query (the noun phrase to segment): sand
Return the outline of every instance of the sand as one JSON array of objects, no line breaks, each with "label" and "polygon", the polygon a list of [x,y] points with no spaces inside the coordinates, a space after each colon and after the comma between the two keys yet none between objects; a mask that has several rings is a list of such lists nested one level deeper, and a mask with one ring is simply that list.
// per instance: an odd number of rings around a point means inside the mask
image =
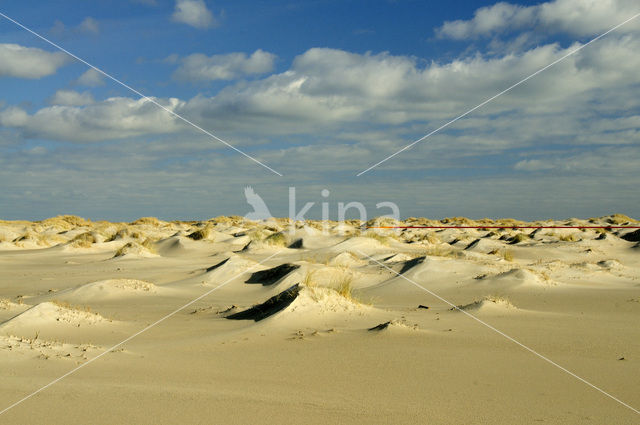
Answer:
[{"label": "sand", "polygon": [[[363,230],[358,223],[319,223],[289,223],[287,219],[259,222],[223,217],[201,222],[167,222],[147,217],[131,223],[94,222],[69,215],[36,222],[0,221],[0,411],[82,364],[87,365],[0,415],[0,422],[11,424],[327,423],[630,424],[640,421],[638,414],[468,316],[490,325],[634,408],[640,409],[640,247],[632,231],[616,229],[451,229]],[[516,224],[588,226],[640,225],[626,216],[616,216]],[[516,221],[454,219],[441,220],[410,219],[400,225],[515,225]],[[209,291],[208,295],[106,354],[101,353]]]}]

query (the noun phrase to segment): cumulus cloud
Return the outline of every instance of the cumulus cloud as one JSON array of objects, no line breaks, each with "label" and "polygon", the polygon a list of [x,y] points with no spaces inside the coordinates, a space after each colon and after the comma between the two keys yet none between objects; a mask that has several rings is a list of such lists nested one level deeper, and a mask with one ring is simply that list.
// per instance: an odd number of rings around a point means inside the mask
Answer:
[{"label": "cumulus cloud", "polygon": [[94,100],[90,92],[86,91],[81,93],[73,90],[58,90],[49,100],[49,105],[74,106],[83,106],[95,103]]},{"label": "cumulus cloud", "polygon": [[75,82],[76,84],[84,86],[93,87],[104,85],[103,75],[94,69],[90,68],[81,75]]},{"label": "cumulus cloud", "polygon": [[[166,100],[173,110],[206,129],[251,141],[258,135],[302,137],[317,140],[317,134],[329,138],[348,130],[352,135],[362,131],[379,133],[380,151],[390,153],[499,92],[510,85],[562,56],[578,45],[563,48],[555,44],[539,46],[521,53],[486,57],[479,54],[443,63],[423,63],[417,58],[379,53],[358,54],[336,49],[316,48],[308,50],[295,59],[288,70],[259,79],[232,84],[210,97],[200,95],[184,100]],[[640,99],[627,87],[640,84],[639,40],[624,35],[604,39],[562,62],[455,124],[450,131],[459,131],[455,136],[445,133],[434,136],[449,148],[463,149],[468,151],[528,146],[537,143],[625,144],[638,143],[639,135],[636,116],[640,115]],[[187,129],[155,106],[130,98],[115,98],[84,106],[53,106],[28,115],[14,126],[26,135],[61,140],[87,141],[128,137],[135,135],[182,132]],[[606,130],[611,116],[627,118],[625,126]]]},{"label": "cumulus cloud", "polygon": [[[440,124],[499,92],[510,85],[564,55],[576,45],[564,49],[552,43],[518,54],[485,58],[479,55],[442,64],[433,63],[423,67],[415,58],[385,54],[357,54],[335,49],[311,49],[296,58],[289,70],[257,81],[227,88],[212,98],[199,97],[191,100],[184,107],[191,114],[227,127],[254,126],[254,130],[290,132],[315,130],[314,125],[327,129],[331,124],[364,123],[370,125],[406,125],[420,121],[426,131],[431,124]],[[551,71],[541,74],[513,92],[475,112],[474,116],[508,113],[544,115],[583,113],[581,105],[600,98],[607,89],[637,105],[623,87],[640,82],[636,69],[640,66],[640,58],[634,52],[640,49],[640,41],[628,38],[605,40],[560,63]]]},{"label": "cumulus cloud", "polygon": [[[80,107],[76,106],[56,105],[43,108],[31,115],[19,108],[13,107],[0,111],[0,124],[7,127],[12,127],[22,131],[25,137],[74,142],[88,142],[129,138],[144,135],[173,133],[184,127],[179,123],[172,119],[168,113],[145,99],[136,100],[127,98],[109,98],[101,102]],[[182,104],[180,100],[172,99],[154,99],[170,110],[174,110]]]},{"label": "cumulus cloud", "polygon": [[27,124],[28,122],[28,114],[22,109],[18,107],[10,107],[0,111],[0,125],[10,128],[11,127],[18,128]]},{"label": "cumulus cloud", "polygon": [[[497,3],[491,6],[483,7],[476,10],[472,19],[468,20],[458,20],[445,22],[442,26],[436,29],[436,35],[442,38],[463,39],[492,36],[505,32],[527,29],[531,30],[535,29],[547,33],[563,32],[578,36],[587,36],[601,33],[626,20],[638,13],[637,2],[633,0],[556,0],[527,7],[504,2]],[[640,22],[631,22],[617,30],[621,32],[640,32]]]},{"label": "cumulus cloud", "polygon": [[94,34],[98,34],[100,30],[99,31],[99,26],[98,21],[91,17],[87,17],[79,24],[78,28],[81,32]]},{"label": "cumulus cloud", "polygon": [[32,79],[38,79],[45,76],[55,74],[60,67],[70,62],[70,58],[65,54],[61,52],[50,52],[37,48],[26,47],[15,44],[0,44],[0,77],[5,76]]},{"label": "cumulus cloud", "polygon": [[176,80],[194,82],[220,80],[231,80],[247,75],[268,73],[273,70],[275,58],[274,54],[258,49],[248,57],[245,53],[236,53],[208,56],[201,54],[193,54],[181,59],[173,58],[173,60],[179,60],[181,64],[178,69],[174,72],[173,76]]},{"label": "cumulus cloud", "polygon": [[171,19],[176,22],[184,23],[199,29],[204,29],[216,26],[218,24],[212,12],[207,7],[203,0],[176,0],[175,9]]}]

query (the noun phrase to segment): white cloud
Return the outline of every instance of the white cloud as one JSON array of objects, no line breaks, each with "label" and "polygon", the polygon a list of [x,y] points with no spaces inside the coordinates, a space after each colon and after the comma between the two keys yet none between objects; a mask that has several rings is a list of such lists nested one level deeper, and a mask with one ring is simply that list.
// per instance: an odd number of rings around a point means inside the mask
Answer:
[{"label": "white cloud", "polygon": [[50,33],[55,36],[58,37],[62,36],[66,32],[66,28],[65,24],[61,21],[56,19],[54,22],[54,24],[50,30]]},{"label": "white cloud", "polygon": [[87,17],[79,24],[78,28],[81,32],[94,34],[98,34],[99,32],[99,25],[98,21],[91,17]]},{"label": "white cloud", "polygon": [[[0,112],[0,122],[3,126],[16,128],[22,131],[25,137],[76,142],[87,142],[128,138],[142,135],[174,133],[184,128],[180,122],[176,122],[168,113],[145,99],[136,100],[127,98],[109,98],[99,103],[83,106],[69,106],[55,105],[40,109],[34,115],[29,115],[19,108],[8,108]],[[182,104],[178,99],[154,99],[169,109],[174,110]]]},{"label": "white cloud", "polygon": [[84,86],[93,87],[104,85],[103,75],[94,69],[90,68],[79,77],[74,83]]},{"label": "white cloud", "polygon": [[23,109],[16,107],[10,107],[0,111],[0,124],[4,127],[21,127],[28,124],[28,115]]},{"label": "white cloud", "polygon": [[[188,100],[171,100],[173,110],[209,130],[229,135],[230,143],[237,139],[254,143],[255,137],[283,136],[300,137],[309,143],[322,137],[326,140],[345,131],[355,134],[362,131],[380,133],[381,158],[449,120],[565,54],[578,45],[562,48],[553,44],[499,57],[477,55],[444,63],[423,64],[416,58],[379,53],[357,54],[335,49],[313,48],[297,57],[287,71],[252,81],[244,81],[228,86],[212,97],[198,96]],[[427,145],[459,149],[472,153],[533,145],[537,143],[563,144],[625,144],[638,143],[640,136],[635,117],[640,114],[640,100],[629,87],[640,84],[640,55],[640,41],[625,35],[608,37],[567,59],[504,96],[499,98],[452,126],[455,135],[443,133],[433,137],[439,143]],[[142,106],[136,99],[117,98],[82,107],[49,107],[27,116],[24,123],[14,125],[25,135],[60,140],[88,141],[129,137],[135,135],[183,132],[187,127],[176,122],[153,105]],[[618,119],[628,118],[624,128],[611,129],[612,115]],[[354,143],[365,139],[353,137]]]},{"label": "white cloud", "polygon": [[442,38],[465,39],[480,36],[490,35],[511,28],[519,28],[527,25],[531,26],[535,24],[535,7],[525,7],[504,2],[500,2],[492,6],[484,7],[475,11],[474,18],[468,21],[463,20],[449,21],[444,23],[442,27],[436,30],[437,34]]},{"label": "white cloud", "polygon": [[607,147],[566,154],[553,152],[541,159],[528,159],[522,160],[516,163],[513,168],[518,171],[534,172],[539,171],[548,171],[552,170],[560,172],[581,174],[586,173],[593,176],[604,174],[610,175],[627,174],[636,174],[640,164],[640,148],[634,146],[622,147]]},{"label": "white cloud", "polygon": [[211,11],[207,7],[203,0],[176,0],[175,9],[172,16],[172,20],[192,26],[196,28],[203,29],[209,28],[217,25],[217,21]]},{"label": "white cloud", "polygon": [[95,103],[94,100],[90,92],[86,91],[81,93],[73,90],[58,90],[49,100],[49,105],[72,106],[83,106]]},{"label": "white cloud", "polygon": [[[493,5],[477,9],[472,19],[451,21],[445,22],[440,28],[436,29],[436,34],[441,38],[464,39],[491,36],[504,32],[527,29],[537,29],[541,32],[548,33],[563,32],[578,36],[596,35],[605,31],[638,13],[637,2],[633,0],[555,0],[548,2],[526,7],[504,2],[500,2]],[[640,30],[640,22],[635,20],[618,29],[619,32],[636,32]]]},{"label": "white cloud", "polygon": [[25,47],[15,44],[0,44],[0,77],[5,76],[32,79],[38,79],[42,77],[54,74],[61,67],[69,62],[70,58],[65,54],[61,52],[49,52],[36,48]]},{"label": "white cloud", "polygon": [[528,160],[522,160],[518,162],[514,165],[514,170],[529,171],[534,171],[549,170],[555,168],[555,165],[548,161],[544,161],[536,159],[530,159]]},{"label": "white cloud", "polygon": [[94,35],[99,34],[100,30],[100,26],[98,21],[91,17],[85,17],[77,26],[73,27],[67,27],[63,22],[59,20],[55,20],[54,24],[50,30],[49,30],[51,34],[57,37],[71,36],[81,34],[89,34]]},{"label": "white cloud", "polygon": [[248,75],[266,73],[272,71],[274,66],[275,55],[259,49],[249,56],[244,53],[236,53],[208,56],[201,54],[193,54],[181,59],[180,58],[181,66],[174,72],[173,77],[178,80],[191,82],[221,80],[230,80]]}]

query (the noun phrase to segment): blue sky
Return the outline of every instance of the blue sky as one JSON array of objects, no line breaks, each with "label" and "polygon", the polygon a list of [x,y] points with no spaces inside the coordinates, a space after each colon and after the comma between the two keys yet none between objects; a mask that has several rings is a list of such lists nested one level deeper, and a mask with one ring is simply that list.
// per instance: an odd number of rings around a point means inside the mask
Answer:
[{"label": "blue sky", "polygon": [[[338,202],[362,201],[370,217],[377,215],[376,204],[387,200],[398,204],[402,216],[514,217],[523,219],[589,217],[619,212],[640,217],[637,189],[640,179],[640,54],[640,17],[463,119],[359,177],[361,171],[640,11],[632,0],[565,0],[507,3],[468,1],[280,1],[121,0],[109,1],[11,2],[0,6],[2,12],[283,174],[278,176],[205,135],[0,17],[0,218],[39,219],[60,214],[75,214],[96,219],[126,220],[150,215],[168,219],[204,218],[250,212],[242,191],[249,184],[263,197],[274,215],[288,215],[288,187],[296,187],[298,203],[316,202],[307,217],[320,217],[320,202],[328,202],[334,219]],[[323,188],[332,192],[326,199],[319,195]]]}]

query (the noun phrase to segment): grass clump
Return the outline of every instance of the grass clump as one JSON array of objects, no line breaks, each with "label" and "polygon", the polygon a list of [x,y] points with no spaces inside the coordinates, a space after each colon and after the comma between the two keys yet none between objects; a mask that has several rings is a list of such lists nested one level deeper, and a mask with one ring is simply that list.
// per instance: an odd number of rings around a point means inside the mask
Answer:
[{"label": "grass clump", "polygon": [[11,300],[4,298],[0,298],[0,310],[6,310],[10,309],[11,305],[13,304],[11,301]]},{"label": "grass clump", "polygon": [[212,226],[208,225],[203,228],[195,231],[187,235],[187,237],[193,240],[197,241],[209,238],[209,235],[210,237],[212,230]]},{"label": "grass clump", "polygon": [[286,237],[282,232],[278,232],[270,235],[265,238],[264,241],[266,244],[276,246],[286,246],[287,242]]},{"label": "grass clump", "polygon": [[142,248],[143,247],[154,254],[156,252],[155,245],[155,241],[150,238],[146,238],[141,244]]},{"label": "grass clump", "polygon": [[435,245],[427,248],[423,253],[428,256],[433,256],[451,258],[464,258],[464,254],[460,251],[450,247],[448,245],[444,245],[440,244],[441,245]]},{"label": "grass clump", "polygon": [[110,242],[128,237],[135,239],[140,239],[144,238],[144,235],[140,232],[136,231],[132,231],[128,228],[127,227],[123,227],[105,241],[106,242]]},{"label": "grass clump", "polygon": [[317,282],[314,279],[314,277],[315,271],[308,271],[303,278],[301,282],[302,285],[308,288],[314,288],[317,286]]},{"label": "grass clump", "polygon": [[63,301],[55,299],[51,301],[51,303],[57,306],[68,310],[72,310],[84,312],[91,313],[91,307],[89,306],[75,306],[66,301]]},{"label": "grass clump", "polygon": [[509,243],[512,244],[516,244],[524,241],[529,239],[531,237],[528,235],[523,233],[519,233],[509,239]]},{"label": "grass clump", "polygon": [[629,224],[627,223],[637,222],[637,220],[635,220],[630,217],[623,214],[612,214],[606,221],[611,224],[618,225]]},{"label": "grass clump", "polygon": [[89,248],[93,244],[97,242],[95,236],[90,232],[86,232],[76,236],[71,240],[71,244],[75,247],[84,248]]},{"label": "grass clump", "polygon": [[438,237],[434,232],[428,232],[421,236],[420,240],[429,242],[431,244],[437,244],[441,242],[441,241]]},{"label": "grass clump", "polygon": [[353,300],[352,293],[352,287],[353,277],[349,274],[345,274],[333,280],[331,285],[334,290],[340,295],[345,298],[349,300]]},{"label": "grass clump", "polygon": [[247,233],[251,241],[258,242],[263,240],[269,236],[270,235],[265,229],[259,228],[257,228],[252,230]]},{"label": "grass clump", "polygon": [[162,223],[157,218],[153,217],[142,217],[130,223],[132,225],[148,225],[154,227],[161,227]]},{"label": "grass clump", "polygon": [[157,252],[154,245],[154,241],[148,238],[141,242],[129,242],[125,244],[116,251],[114,258],[123,256],[130,253],[140,253],[146,251],[153,253]]},{"label": "grass clump", "polygon": [[383,235],[375,231],[373,231],[369,230],[369,231],[363,233],[359,236],[366,237],[376,240],[382,244],[386,245],[390,242],[390,237],[386,235]]},{"label": "grass clump", "polygon": [[580,240],[580,239],[576,234],[572,233],[571,234],[565,235],[561,235],[559,238],[560,241],[571,242],[575,242]]},{"label": "grass clump", "polygon": [[129,242],[130,243],[127,243],[118,249],[115,254],[114,257],[119,257],[123,256],[128,253],[130,249],[131,249],[135,246],[133,243]]},{"label": "grass clump", "polygon": [[488,253],[490,255],[496,255],[502,258],[507,261],[513,261],[514,259],[512,251],[505,249],[501,250],[495,249]]}]

